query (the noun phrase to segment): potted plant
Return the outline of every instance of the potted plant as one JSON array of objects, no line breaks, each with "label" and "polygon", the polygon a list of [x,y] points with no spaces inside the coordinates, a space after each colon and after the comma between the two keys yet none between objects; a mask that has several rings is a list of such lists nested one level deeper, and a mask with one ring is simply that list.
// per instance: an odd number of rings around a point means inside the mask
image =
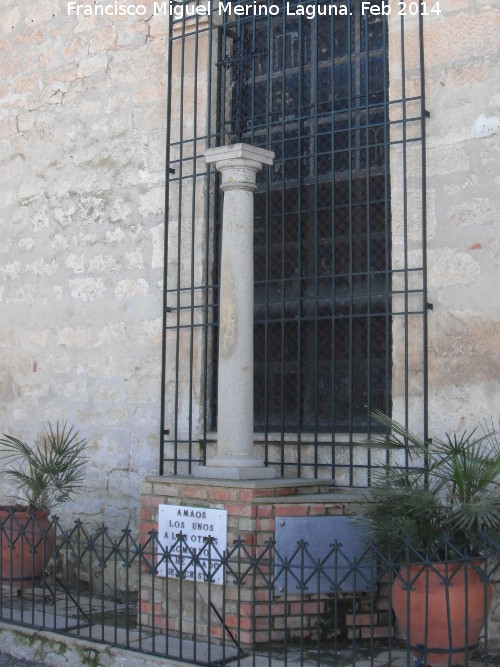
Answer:
[{"label": "potted plant", "polygon": [[389,561],[399,566],[392,588],[392,604],[400,627],[415,654],[425,654],[428,663],[433,665],[461,663],[477,642],[491,601],[491,587],[484,575],[484,560],[487,550],[486,534],[495,541],[500,537],[500,437],[494,429],[479,429],[425,442],[396,421],[376,411],[372,416],[386,428],[386,433],[374,437],[367,445],[402,453],[398,460],[384,465],[377,471],[366,503],[360,508],[371,529],[376,543],[383,553],[390,554]]},{"label": "potted plant", "polygon": [[37,582],[42,575],[50,553],[50,509],[55,505],[65,502],[81,487],[86,459],[83,455],[87,443],[73,427],[68,428],[66,423],[61,426],[58,421],[55,428],[49,423],[33,446],[5,433],[0,440],[0,454],[8,465],[1,472],[16,483],[18,491],[13,505],[0,507],[0,526],[1,582],[22,584]]}]

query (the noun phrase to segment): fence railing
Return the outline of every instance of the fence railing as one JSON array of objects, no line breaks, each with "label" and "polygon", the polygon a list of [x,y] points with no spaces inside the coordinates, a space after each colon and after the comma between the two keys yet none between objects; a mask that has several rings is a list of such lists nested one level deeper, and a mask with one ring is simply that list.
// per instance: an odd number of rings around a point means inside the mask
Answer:
[{"label": "fence railing", "polygon": [[497,619],[491,611],[493,589],[500,576],[500,545],[486,532],[473,554],[457,549],[446,537],[433,557],[417,552],[409,542],[400,554],[385,554],[368,542],[359,556],[349,556],[333,535],[328,555],[317,558],[314,544],[299,540],[293,554],[281,555],[272,539],[259,546],[238,540],[222,553],[212,539],[193,547],[181,532],[173,547],[163,548],[155,531],[141,539],[128,527],[117,537],[104,526],[91,530],[78,520],[69,531],[57,520],[20,519],[12,512],[4,511],[0,521],[0,620],[66,634],[133,650],[202,665],[292,665],[348,666],[364,661],[363,665],[458,664],[500,664]]}]

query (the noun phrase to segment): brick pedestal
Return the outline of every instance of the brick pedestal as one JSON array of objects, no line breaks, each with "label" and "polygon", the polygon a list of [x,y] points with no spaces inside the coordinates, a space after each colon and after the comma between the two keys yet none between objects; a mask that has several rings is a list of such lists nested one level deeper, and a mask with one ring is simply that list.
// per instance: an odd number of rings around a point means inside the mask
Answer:
[{"label": "brick pedestal", "polygon": [[[333,595],[287,595],[286,602],[257,577],[243,586],[235,586],[234,577],[228,575],[225,586],[170,579],[145,577],[141,594],[140,622],[145,626],[197,639],[226,639],[231,632],[242,646],[282,640],[285,632],[290,639],[296,636],[312,639],[341,630],[336,623],[331,627],[317,620],[323,616],[332,619]],[[147,478],[143,486],[141,514],[141,540],[147,541],[150,531],[158,530],[158,505],[165,504],[224,509],[228,512],[227,548],[230,552],[237,540],[244,540],[241,547],[250,558],[266,554],[266,542],[274,539],[275,517],[349,516],[355,514],[355,505],[362,501],[361,493],[346,489],[335,489],[330,481],[310,480],[286,480],[228,481],[173,477]],[[354,600],[346,594],[345,619],[351,635],[364,636],[363,625],[370,626],[372,611],[374,625],[382,628],[376,632],[387,636],[387,603],[380,599],[374,609],[372,597],[358,594]],[[265,557],[259,566],[262,578],[272,576],[268,562]],[[208,603],[209,599],[224,619],[225,628]],[[342,596],[335,597],[337,606]]]}]

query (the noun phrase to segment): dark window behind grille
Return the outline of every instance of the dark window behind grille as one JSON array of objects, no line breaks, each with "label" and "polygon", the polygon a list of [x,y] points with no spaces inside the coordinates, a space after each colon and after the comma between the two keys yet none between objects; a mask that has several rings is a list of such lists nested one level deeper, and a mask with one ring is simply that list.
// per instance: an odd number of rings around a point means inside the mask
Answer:
[{"label": "dark window behind grille", "polygon": [[226,142],[240,141],[270,148],[276,153],[275,166],[260,175],[255,214],[255,427],[263,431],[369,431],[371,410],[377,408],[389,413],[391,365],[389,152],[385,18],[361,14],[361,3],[352,2],[350,16],[319,17],[314,20],[283,15],[270,19],[243,19],[223,27],[219,65],[219,115],[221,132]]},{"label": "dark window behind grille", "polygon": [[233,6],[250,8],[248,17],[217,11],[217,0],[185,0],[175,5],[212,7],[209,15],[169,17],[166,156],[167,160],[162,362],[160,473],[189,474],[215,453],[218,315],[218,256],[221,202],[217,173],[204,162],[205,148],[240,141],[275,150],[276,163],[260,175],[256,200],[255,249],[255,409],[258,449],[282,477],[334,478],[338,485],[370,486],[373,468],[391,455],[366,448],[362,434],[373,428],[369,411],[377,406],[426,438],[428,418],[427,326],[426,238],[425,97],[423,48],[425,17],[391,15],[387,20],[360,11],[360,0],[303,0],[304,7],[346,7],[351,15],[299,19],[287,10],[287,0],[274,0],[278,17],[252,16],[252,8],[267,4],[235,0]]}]

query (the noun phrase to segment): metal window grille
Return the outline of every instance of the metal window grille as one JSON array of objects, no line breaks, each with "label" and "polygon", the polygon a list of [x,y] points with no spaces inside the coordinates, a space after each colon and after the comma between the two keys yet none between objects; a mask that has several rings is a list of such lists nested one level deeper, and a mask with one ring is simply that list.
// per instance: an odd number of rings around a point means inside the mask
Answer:
[{"label": "metal window grille", "polygon": [[[275,151],[275,165],[259,175],[255,204],[254,258],[255,274],[255,440],[263,442],[266,464],[276,466],[282,476],[334,477],[340,484],[369,485],[372,455],[358,443],[376,427],[370,415],[377,408],[426,433],[426,336],[424,108],[423,89],[422,16],[413,18],[407,30],[404,17],[390,18],[364,11],[360,1],[305,3],[318,9],[314,18],[296,15],[298,3],[281,3],[278,15],[269,15],[270,2],[242,16],[227,12],[196,13],[197,3],[179,3],[183,10],[170,24],[169,50],[168,169],[165,275],[165,325],[163,367],[161,472],[186,473],[204,460],[216,433],[219,215],[222,202],[216,175],[207,170],[202,159],[205,147],[243,141]],[[419,57],[409,67],[404,54],[410,44]]]}]

